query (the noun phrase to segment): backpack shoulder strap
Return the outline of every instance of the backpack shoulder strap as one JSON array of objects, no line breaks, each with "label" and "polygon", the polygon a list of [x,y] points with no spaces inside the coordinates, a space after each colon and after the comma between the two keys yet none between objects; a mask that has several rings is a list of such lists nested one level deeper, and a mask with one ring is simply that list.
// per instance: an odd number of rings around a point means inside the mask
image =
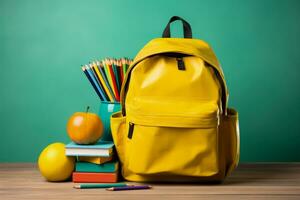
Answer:
[{"label": "backpack shoulder strap", "polygon": [[[124,81],[121,91],[121,100],[122,112],[125,116],[125,100],[126,92],[131,70],[140,62],[145,59],[151,56],[160,54],[165,53],[180,53],[198,57],[203,60],[215,69],[216,74],[219,80],[222,87],[222,113],[227,115],[228,92],[223,71],[211,47],[205,42],[201,40],[196,39],[192,39],[192,31],[190,25],[186,21],[181,18],[177,16],[173,16],[170,20],[165,29],[163,33],[163,38],[157,38],[152,40],[148,43],[141,49],[128,69]],[[177,20],[181,20],[183,25],[184,35],[185,38],[170,38],[170,23]]]}]

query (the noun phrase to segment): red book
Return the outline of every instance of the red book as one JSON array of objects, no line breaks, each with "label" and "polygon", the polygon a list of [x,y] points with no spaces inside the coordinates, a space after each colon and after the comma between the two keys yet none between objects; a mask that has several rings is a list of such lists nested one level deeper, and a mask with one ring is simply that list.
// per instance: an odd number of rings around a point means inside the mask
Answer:
[{"label": "red book", "polygon": [[113,183],[117,182],[118,175],[115,171],[115,173],[96,173],[78,172],[73,172],[72,177],[73,182],[78,182],[95,183]]}]

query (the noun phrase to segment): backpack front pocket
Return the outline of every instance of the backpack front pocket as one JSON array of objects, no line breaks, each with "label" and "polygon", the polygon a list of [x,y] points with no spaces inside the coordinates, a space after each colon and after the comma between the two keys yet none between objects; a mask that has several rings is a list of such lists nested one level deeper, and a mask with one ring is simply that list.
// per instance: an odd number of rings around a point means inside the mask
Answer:
[{"label": "backpack front pocket", "polygon": [[[166,112],[166,106],[164,113],[160,113],[154,114],[156,108],[152,109],[152,113],[147,113],[144,108],[142,113],[141,109],[135,110],[128,108],[127,133],[127,146],[126,152],[128,152],[125,162],[125,170],[141,175],[179,175],[199,177],[213,176],[219,172],[218,143],[218,108],[216,104],[208,102],[203,109],[193,110],[193,112],[186,111],[184,115],[177,114],[176,111]],[[175,102],[168,102],[169,105]]]},{"label": "backpack front pocket", "polygon": [[110,121],[111,123],[111,131],[113,140],[121,163],[123,163],[125,156],[125,138],[124,133],[126,130],[126,117],[122,116],[121,112],[117,112],[113,114],[112,113]]}]

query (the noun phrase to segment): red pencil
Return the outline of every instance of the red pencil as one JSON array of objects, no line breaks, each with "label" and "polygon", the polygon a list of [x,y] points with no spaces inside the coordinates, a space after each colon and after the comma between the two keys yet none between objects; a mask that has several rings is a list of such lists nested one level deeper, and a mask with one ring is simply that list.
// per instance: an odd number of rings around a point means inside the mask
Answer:
[{"label": "red pencil", "polygon": [[112,67],[112,63],[107,59],[106,58],[106,63],[108,66],[109,72],[110,70],[111,77],[113,84],[114,89],[116,92],[116,100],[119,101],[120,101],[119,92],[117,86],[115,76],[117,75],[115,75],[113,70]]}]

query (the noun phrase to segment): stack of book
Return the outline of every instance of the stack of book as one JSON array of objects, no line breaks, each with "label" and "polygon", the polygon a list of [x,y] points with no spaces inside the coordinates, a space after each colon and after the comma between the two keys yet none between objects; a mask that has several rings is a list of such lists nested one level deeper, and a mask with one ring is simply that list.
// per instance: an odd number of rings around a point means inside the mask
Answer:
[{"label": "stack of book", "polygon": [[79,145],[73,142],[69,143],[66,147],[66,156],[73,156],[77,157],[77,161],[75,165],[75,170],[73,173],[72,178],[73,182],[88,183],[113,183],[118,181],[118,171],[119,165],[118,161],[113,159],[113,149],[114,145],[113,142],[107,141],[99,141],[98,143],[91,145]]}]

